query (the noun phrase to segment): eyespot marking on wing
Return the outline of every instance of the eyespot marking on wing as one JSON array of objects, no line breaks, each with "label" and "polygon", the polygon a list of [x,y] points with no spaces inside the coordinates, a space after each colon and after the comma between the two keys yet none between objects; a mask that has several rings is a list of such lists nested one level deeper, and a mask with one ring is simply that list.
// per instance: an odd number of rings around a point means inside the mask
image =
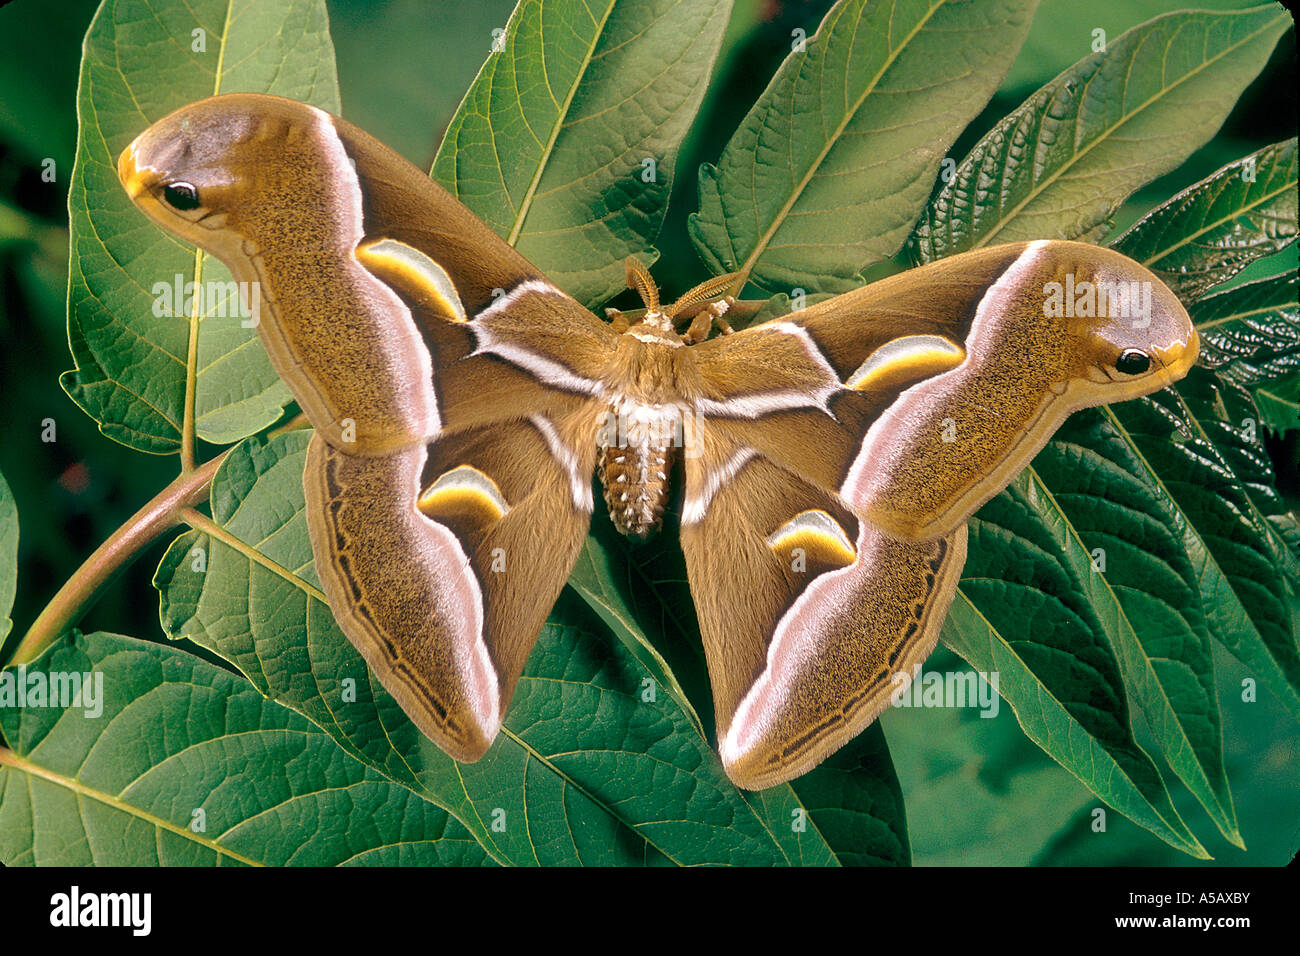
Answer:
[{"label": "eyespot marking on wing", "polygon": [[442,513],[448,510],[461,511],[481,511],[491,520],[498,520],[507,514],[510,508],[495,481],[485,473],[469,465],[461,465],[447,471],[423,492],[418,501],[418,509],[426,515]]},{"label": "eyespot marking on wing", "polygon": [[845,383],[847,387],[857,389],[888,385],[893,382],[942,373],[959,365],[965,358],[965,349],[943,336],[923,334],[903,336],[892,340],[873,351]]},{"label": "eyespot marking on wing", "polygon": [[359,262],[378,277],[401,288],[416,290],[442,315],[454,322],[467,322],[467,315],[451,277],[437,262],[424,253],[405,243],[391,239],[381,239],[360,244],[355,253]]},{"label": "eyespot marking on wing", "polygon": [[801,512],[766,538],[769,547],[785,559],[798,547],[827,559],[825,563],[841,566],[849,565],[856,559],[857,551],[842,525],[824,510],[810,509]]}]

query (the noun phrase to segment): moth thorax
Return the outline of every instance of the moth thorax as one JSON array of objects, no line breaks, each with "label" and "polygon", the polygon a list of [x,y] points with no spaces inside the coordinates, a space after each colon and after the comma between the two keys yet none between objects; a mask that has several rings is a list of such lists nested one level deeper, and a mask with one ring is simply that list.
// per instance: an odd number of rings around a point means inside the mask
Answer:
[{"label": "moth thorax", "polygon": [[668,480],[682,435],[682,418],[680,410],[672,406],[649,406],[631,402],[618,402],[614,407],[601,431],[598,467],[610,516],[617,530],[628,536],[644,538],[660,528],[669,490]]}]

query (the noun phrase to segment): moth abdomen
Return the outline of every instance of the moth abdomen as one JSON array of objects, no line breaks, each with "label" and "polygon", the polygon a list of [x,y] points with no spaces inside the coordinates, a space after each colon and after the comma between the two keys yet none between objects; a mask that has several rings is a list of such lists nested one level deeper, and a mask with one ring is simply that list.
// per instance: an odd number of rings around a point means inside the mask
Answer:
[{"label": "moth abdomen", "polygon": [[608,423],[601,431],[597,467],[611,519],[618,531],[631,537],[644,538],[660,529],[669,491],[669,479],[681,440],[681,411],[671,406],[650,406],[632,402],[617,402],[608,416]]}]

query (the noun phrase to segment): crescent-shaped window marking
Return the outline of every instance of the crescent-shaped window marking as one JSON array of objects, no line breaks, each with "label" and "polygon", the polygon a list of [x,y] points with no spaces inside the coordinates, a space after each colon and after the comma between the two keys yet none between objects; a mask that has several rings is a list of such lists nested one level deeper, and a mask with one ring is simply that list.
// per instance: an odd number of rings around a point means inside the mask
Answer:
[{"label": "crescent-shaped window marking", "polygon": [[510,507],[495,481],[485,473],[469,465],[461,465],[447,471],[422,493],[418,501],[419,510],[427,514],[449,508],[483,509],[496,521],[509,513]]},{"label": "crescent-shaped window marking", "polygon": [[774,552],[786,552],[795,547],[809,547],[834,557],[839,565],[849,565],[856,559],[857,551],[841,524],[825,511],[820,509],[810,509],[801,512],[767,538],[768,545]]},{"label": "crescent-shaped window marking", "polygon": [[357,260],[379,278],[404,288],[416,288],[425,294],[438,312],[455,322],[467,322],[467,315],[451,277],[437,262],[421,251],[405,243],[390,238],[360,244],[356,251]]},{"label": "crescent-shaped window marking", "polygon": [[922,334],[904,336],[891,340],[873,351],[845,383],[848,388],[858,389],[887,384],[891,380],[914,378],[918,375],[937,374],[954,368],[964,360],[966,352],[963,348],[945,337],[937,335]]}]

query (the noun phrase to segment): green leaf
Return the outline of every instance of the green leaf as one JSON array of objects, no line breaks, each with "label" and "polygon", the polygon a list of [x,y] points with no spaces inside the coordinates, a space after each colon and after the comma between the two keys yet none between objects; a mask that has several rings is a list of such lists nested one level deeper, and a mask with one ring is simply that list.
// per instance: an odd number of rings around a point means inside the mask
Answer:
[{"label": "green leaf", "polygon": [[716,756],[671,693],[652,692],[654,678],[616,638],[594,636],[562,600],[530,657],[500,738],[476,764],[457,764],[424,739],[373,677],[334,621],[317,585],[303,511],[301,475],[308,434],[298,431],[265,442],[253,438],[233,449],[214,478],[211,495],[213,519],[180,536],[167,551],[155,577],[163,626],[169,636],[191,638],[227,658],[265,694],[307,716],[363,762],[452,812],[497,861],[524,864],[744,863],[769,865],[812,860],[834,864],[835,856],[815,827],[792,833],[788,810],[799,806],[792,788],[778,788],[770,807],[755,808],[726,780]]},{"label": "green leaf", "polygon": [[12,621],[9,617],[16,592],[19,525],[16,503],[4,476],[0,473],[0,648],[12,628]]},{"label": "green leaf", "polygon": [[696,715],[696,724],[711,742],[715,719],[710,682],[678,531],[668,520],[660,533],[643,542],[634,542],[615,531],[599,498],[584,551],[569,580],[570,587],[589,604],[616,635],[620,634],[612,615],[628,620],[661,657]]},{"label": "green leaf", "polygon": [[326,734],[292,711],[264,699],[246,681],[182,651],[113,634],[98,633],[59,642],[34,665],[6,670],[1,679],[31,690],[76,676],[96,692],[71,706],[64,700],[0,708],[0,727],[12,749],[0,748],[0,859],[7,865],[73,866],[210,865],[482,865],[490,862],[462,827],[441,810],[347,756]]},{"label": "green leaf", "polygon": [[1242,384],[1217,379],[1198,371],[1186,381],[1180,393],[1186,408],[1211,440],[1236,478],[1240,481],[1248,499],[1264,522],[1268,533],[1265,545],[1294,592],[1300,587],[1300,524],[1287,501],[1278,492],[1273,464],[1259,427],[1260,415],[1250,393]]},{"label": "green leaf", "polygon": [[803,288],[841,292],[860,284],[863,269],[896,253],[927,201],[945,152],[995,91],[1026,34],[1038,0],[997,3],[950,0],[840,0],[803,49],[793,50],[724,150],[718,164],[701,168],[700,211],[690,218],[691,239],[713,273],[744,271],[752,282],[771,292]]},{"label": "green leaf", "polygon": [[[70,346],[77,368],[62,377],[64,389],[113,439],[145,452],[176,452],[182,439],[188,380],[193,381],[196,435],[212,443],[230,443],[259,430],[277,419],[291,397],[269,363],[254,328],[244,328],[229,272],[215,260],[186,246],[154,226],[134,208],[116,178],[116,160],[122,149],[149,125],[180,106],[217,93],[251,91],[290,96],[338,112],[338,94],[324,0],[192,0],[188,4],[122,0],[101,5],[85,40],[78,104],[80,135],[70,191],[71,254],[68,309]],[[187,282],[197,283],[204,295],[184,294]],[[162,297],[180,283],[183,295]],[[198,306],[186,312],[186,299],[199,299]],[[197,325],[197,338],[191,342],[191,322]]]},{"label": "green leaf", "polygon": [[[682,555],[673,530],[669,527],[649,543],[632,545],[597,512],[590,535],[568,584],[642,663],[661,685],[669,688],[700,734],[711,743],[712,700]],[[819,840],[810,845],[796,835],[809,829],[820,835],[842,866],[904,865],[910,858],[902,793],[880,728],[873,726],[822,764],[788,786],[742,795],[764,818],[772,821],[774,834],[787,848],[787,856],[799,865],[820,865],[822,846]],[[694,699],[710,723],[707,728],[690,703]]]},{"label": "green leaf", "polygon": [[1297,275],[1288,273],[1237,286],[1194,303],[1189,310],[1202,339],[1198,364],[1213,370],[1221,381],[1241,386],[1255,393],[1265,425],[1279,431],[1300,427],[1300,394],[1294,383],[1300,372],[1300,308],[1297,304]]},{"label": "green leaf", "polygon": [[598,614],[609,629],[637,659],[657,683],[671,693],[702,739],[707,736],[704,726],[672,669],[641,626],[627,592],[636,588],[621,589],[619,578],[625,578],[633,571],[629,563],[594,535],[589,535],[570,576],[569,585]]},{"label": "green leaf", "polygon": [[433,167],[433,176],[576,299],[593,306],[625,289],[623,261],[630,253],[648,258],[665,216],[678,148],[698,109],[730,14],[731,0],[522,0],[507,25],[502,50],[491,53],[452,121]]},{"label": "green leaf", "polygon": [[[911,860],[902,790],[891,760],[881,725],[876,722],[848,745],[829,757],[813,771],[792,781],[793,789],[822,835],[832,848],[843,866],[903,865]],[[751,799],[774,791],[750,795]]]},{"label": "green leaf", "polygon": [[1068,523],[1051,519],[1049,495],[1028,470],[970,521],[969,555],[962,582],[941,635],[945,643],[980,672],[997,675],[999,693],[1010,704],[1026,734],[1109,805],[1189,855],[1205,859],[1208,855],[1177,814],[1155,766],[1133,737],[1120,669],[1106,637],[1115,627],[1114,612],[1079,549],[1067,547]]},{"label": "green leaf", "polygon": [[1280,35],[1292,25],[1290,15],[1277,3],[1239,12],[1181,11],[1158,17],[1121,35],[1103,52],[1088,56],[1042,87],[980,140],[923,214],[912,239],[917,258],[924,262],[990,244],[1044,238],[1096,240],[1107,231],[1109,220],[1121,203],[1139,187],[1174,169],[1215,134],[1247,85],[1261,70]]},{"label": "green leaf", "polygon": [[1221,718],[1215,692],[1211,641],[1202,605],[1199,572],[1190,557],[1188,537],[1194,533],[1137,451],[1100,411],[1089,410],[1074,414],[1033,462],[1033,472],[1050,492],[1051,502],[1070,525],[1065,547],[1089,575],[1094,594],[1093,608],[1111,619],[1107,629],[1122,668],[1130,701],[1141,711],[1169,765],[1193,793],[1229,841],[1242,845],[1224,766]]},{"label": "green leaf", "polygon": [[1269,385],[1262,386],[1255,391],[1254,396],[1262,420],[1266,427],[1279,432],[1300,428],[1300,371]]},{"label": "green leaf", "polygon": [[1291,139],[1265,148],[1232,163],[1168,200],[1136,223],[1111,246],[1148,267],[1187,302],[1198,298],[1212,287],[1225,282],[1256,259],[1277,252],[1295,240],[1297,233],[1297,139]]},{"label": "green leaf", "polygon": [[1211,635],[1252,670],[1259,682],[1270,689],[1292,713],[1300,717],[1300,658],[1292,635],[1293,593],[1285,567],[1296,562],[1279,533],[1261,512],[1219,448],[1243,423],[1228,421],[1209,372],[1194,368],[1176,390],[1168,389],[1151,396],[1109,407],[1105,414],[1140,455],[1195,534],[1186,541],[1189,557],[1201,570],[1202,601]]}]

